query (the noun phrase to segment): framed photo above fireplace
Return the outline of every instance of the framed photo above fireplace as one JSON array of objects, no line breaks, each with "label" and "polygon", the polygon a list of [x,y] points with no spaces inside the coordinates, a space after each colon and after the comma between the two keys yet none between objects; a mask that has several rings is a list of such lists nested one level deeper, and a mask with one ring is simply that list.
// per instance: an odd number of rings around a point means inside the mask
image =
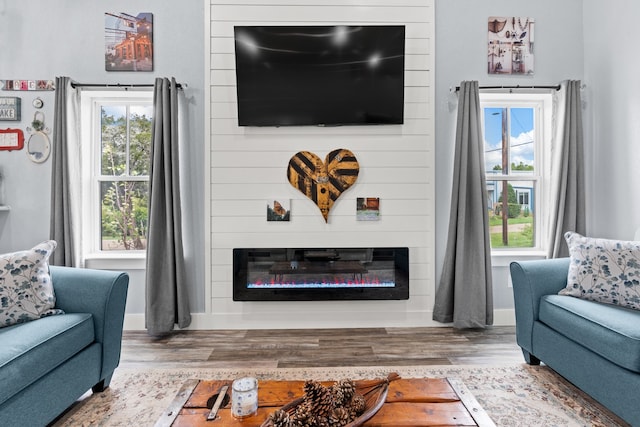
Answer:
[{"label": "framed photo above fireplace", "polygon": [[352,247],[348,248],[237,248],[233,250],[233,301],[299,301],[322,300],[400,300],[409,298],[409,251],[407,247]]}]

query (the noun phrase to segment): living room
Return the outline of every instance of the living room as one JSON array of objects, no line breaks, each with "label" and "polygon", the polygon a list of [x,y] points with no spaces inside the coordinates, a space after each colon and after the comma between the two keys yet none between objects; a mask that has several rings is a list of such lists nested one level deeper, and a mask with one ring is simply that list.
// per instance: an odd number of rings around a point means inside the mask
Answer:
[{"label": "living room", "polygon": [[[0,4],[0,79],[51,79],[65,75],[81,83],[148,84],[157,76],[175,77],[184,87],[184,126],[188,131],[181,153],[183,168],[184,241],[189,300],[192,316],[191,330],[287,328],[294,317],[298,328],[414,327],[443,326],[432,320],[433,303],[445,256],[449,215],[456,113],[451,91],[464,80],[477,80],[482,85],[556,85],[567,78],[583,82],[587,234],[615,239],[631,239],[640,225],[639,201],[629,196],[640,180],[633,171],[640,158],[640,148],[631,142],[636,129],[634,94],[639,90],[629,77],[639,60],[632,54],[632,24],[640,14],[640,6],[628,0],[609,4],[592,0],[549,1],[461,0],[450,1],[354,2],[333,6],[293,0],[282,5],[254,1],[239,5],[191,0],[182,3],[116,0],[100,9],[85,3],[32,1],[28,10],[6,0]],[[349,22],[406,24],[411,32],[411,47],[421,60],[407,78],[416,108],[400,130],[365,130],[318,128],[305,130],[241,128],[233,125],[229,88],[230,32],[233,23],[342,23]],[[303,247],[314,246],[410,246],[411,278],[410,299],[401,301],[275,302],[235,302],[232,297],[232,249],[238,247]],[[49,238],[51,162],[34,163],[21,151],[0,152],[0,204],[10,206],[10,210],[0,212],[0,254],[30,247]],[[288,159],[300,150],[311,150],[321,157],[338,147],[352,150],[361,163],[360,183],[336,203],[327,222],[317,213],[317,208],[290,186],[285,177]],[[152,13],[154,21],[154,68],[152,72],[106,72],[104,64],[104,16],[105,12]],[[535,74],[526,76],[488,75],[486,61],[486,23],[489,16],[522,16],[536,19]],[[138,258],[117,259],[88,257],[88,266],[129,272],[130,278],[124,330],[144,330],[145,288],[144,260]],[[539,258],[540,254],[523,254],[515,258],[493,257],[493,300],[495,325],[515,325],[513,295],[507,267],[512,259]],[[276,196],[292,200],[292,222],[268,223],[264,216],[264,202]],[[382,220],[369,223],[355,221],[355,197],[381,197]],[[32,123],[34,92],[5,92],[1,95],[22,96],[23,119],[8,126],[25,129]],[[54,131],[54,91],[38,91],[46,124]],[[401,169],[420,170],[415,174],[399,174]]]}]

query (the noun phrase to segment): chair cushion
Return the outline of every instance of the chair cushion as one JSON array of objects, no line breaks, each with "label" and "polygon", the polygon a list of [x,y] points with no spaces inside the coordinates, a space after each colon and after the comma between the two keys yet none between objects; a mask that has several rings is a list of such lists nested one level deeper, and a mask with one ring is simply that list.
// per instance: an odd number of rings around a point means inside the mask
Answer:
[{"label": "chair cushion", "polygon": [[42,318],[37,320],[0,329],[0,385],[0,404],[31,384],[89,345],[94,341],[94,327],[92,315],[85,313],[74,313]]},{"label": "chair cushion", "polygon": [[559,295],[546,295],[541,298],[539,314],[539,320],[558,332],[614,363],[629,370],[640,373],[640,311],[608,304]]}]

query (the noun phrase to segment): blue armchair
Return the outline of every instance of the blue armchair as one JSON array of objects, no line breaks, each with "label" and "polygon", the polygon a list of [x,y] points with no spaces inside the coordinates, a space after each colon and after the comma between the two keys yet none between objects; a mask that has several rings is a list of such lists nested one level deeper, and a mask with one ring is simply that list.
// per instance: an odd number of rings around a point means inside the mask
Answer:
[{"label": "blue armchair", "polygon": [[65,314],[46,317],[0,329],[0,394],[0,424],[10,426],[45,426],[59,416],[89,389],[99,393],[107,387],[120,360],[122,333],[129,278],[126,273],[76,268],[51,266],[50,270],[56,298],[56,307],[64,310]]}]

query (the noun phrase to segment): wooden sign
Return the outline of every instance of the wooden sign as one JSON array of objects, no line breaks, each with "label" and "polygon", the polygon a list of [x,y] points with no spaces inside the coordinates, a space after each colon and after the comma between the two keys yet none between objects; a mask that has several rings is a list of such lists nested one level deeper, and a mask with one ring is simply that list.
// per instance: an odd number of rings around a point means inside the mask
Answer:
[{"label": "wooden sign", "polygon": [[327,223],[329,212],[334,203],[340,196],[344,192],[356,182],[359,172],[359,164],[354,154],[346,149],[338,149],[329,153],[324,161],[313,153],[305,151],[298,152],[290,159],[287,174],[290,184],[304,194],[318,206]]},{"label": "wooden sign", "polygon": [[20,121],[21,113],[21,99],[17,97],[0,97],[0,121]]},{"label": "wooden sign", "polygon": [[40,91],[55,90],[55,82],[52,80],[0,80],[0,90],[11,91]]},{"label": "wooden sign", "polygon": [[0,129],[0,150],[21,150],[24,146],[24,132],[20,129]]}]

